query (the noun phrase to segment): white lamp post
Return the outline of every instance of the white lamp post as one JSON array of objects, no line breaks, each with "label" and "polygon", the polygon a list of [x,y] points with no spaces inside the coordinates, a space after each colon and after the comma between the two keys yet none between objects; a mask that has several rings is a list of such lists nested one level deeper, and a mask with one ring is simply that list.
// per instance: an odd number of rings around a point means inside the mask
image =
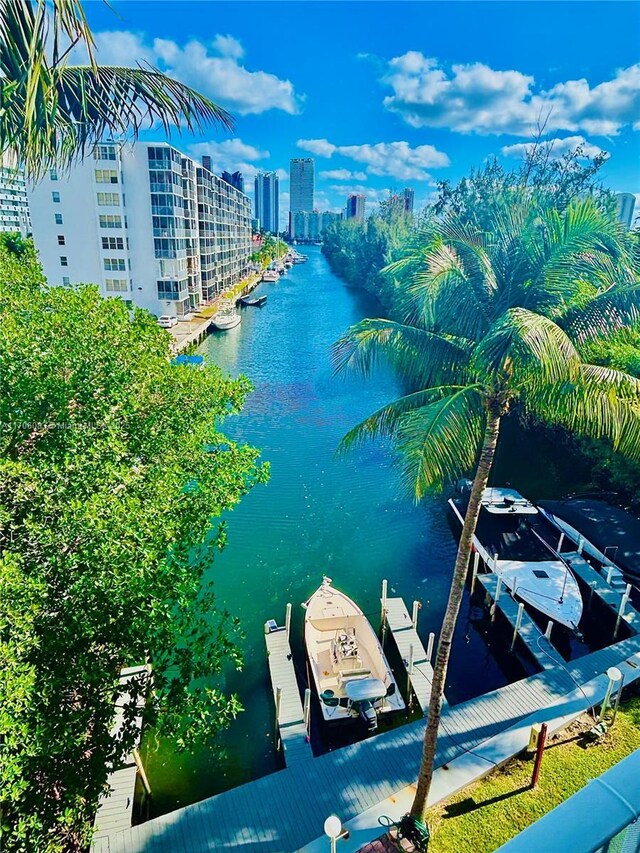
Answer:
[{"label": "white lamp post", "polygon": [[620,682],[622,678],[622,673],[616,666],[608,667],[607,674],[609,681],[601,709],[600,718],[603,719],[613,691],[614,685]]},{"label": "white lamp post", "polygon": [[336,853],[336,844],[337,838],[342,834],[342,827],[340,819],[335,815],[331,815],[324,821],[324,832],[331,840],[331,853]]}]

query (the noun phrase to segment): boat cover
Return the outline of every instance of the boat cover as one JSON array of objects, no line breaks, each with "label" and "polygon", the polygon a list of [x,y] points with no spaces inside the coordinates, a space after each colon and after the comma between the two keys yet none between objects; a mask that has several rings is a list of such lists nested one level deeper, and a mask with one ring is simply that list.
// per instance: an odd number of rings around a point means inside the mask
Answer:
[{"label": "boat cover", "polygon": [[352,702],[356,702],[366,700],[371,700],[384,697],[386,695],[387,689],[381,680],[374,678],[365,678],[361,679],[348,680],[344,685],[347,696]]}]

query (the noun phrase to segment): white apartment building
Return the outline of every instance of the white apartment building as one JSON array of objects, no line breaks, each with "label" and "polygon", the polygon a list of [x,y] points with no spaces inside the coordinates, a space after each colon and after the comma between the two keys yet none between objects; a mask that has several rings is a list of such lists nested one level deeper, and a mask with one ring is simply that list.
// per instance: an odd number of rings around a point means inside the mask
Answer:
[{"label": "white apartment building", "polygon": [[94,155],[75,165],[68,173],[59,175],[54,171],[29,191],[34,239],[49,283],[59,285],[97,283],[104,296],[118,296],[157,315],[184,316],[248,274],[251,250],[251,203],[248,197],[167,143],[106,143],[97,146]]},{"label": "white apartment building", "polygon": [[2,159],[0,167],[0,232],[19,232],[25,237],[31,230],[31,226],[25,179],[23,171],[17,168],[15,159],[11,155],[5,154]]}]

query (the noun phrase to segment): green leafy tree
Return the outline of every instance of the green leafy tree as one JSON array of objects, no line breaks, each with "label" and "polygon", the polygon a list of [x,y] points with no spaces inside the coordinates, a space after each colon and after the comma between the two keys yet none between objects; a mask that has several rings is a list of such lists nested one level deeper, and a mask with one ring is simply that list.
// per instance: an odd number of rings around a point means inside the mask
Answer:
[{"label": "green leafy tree", "polygon": [[381,359],[392,364],[401,378],[407,392],[360,423],[343,439],[346,447],[378,435],[392,436],[401,455],[405,481],[417,499],[476,467],[437,651],[422,761],[411,817],[424,820],[434,765],[436,743],[450,652],[483,492],[493,461],[502,420],[509,411],[561,426],[577,434],[608,438],[617,451],[637,458],[640,454],[640,381],[624,372],[584,362],[582,351],[589,341],[602,338],[638,320],[638,285],[633,270],[628,240],[613,216],[591,197],[572,201],[560,212],[531,190],[506,187],[485,203],[486,231],[469,223],[467,215],[445,217],[421,232],[407,256],[388,269],[395,278],[394,320],[366,319],[350,328],[334,348],[337,370],[352,370],[367,375]]},{"label": "green leafy tree", "polygon": [[[145,695],[148,720],[180,745],[212,737],[232,720],[240,708],[238,698],[223,693],[223,667],[241,665],[237,621],[217,606],[207,569],[226,538],[220,516],[268,474],[254,449],[229,441],[219,429],[223,419],[239,410],[250,387],[247,379],[228,380],[213,365],[201,370],[170,363],[170,337],[146,311],[129,311],[120,300],[101,298],[96,287],[48,288],[31,249],[19,257],[0,248],[0,709],[0,784],[4,850],[34,853],[85,849],[109,767],[117,767],[134,743],[136,701]],[[153,690],[145,673],[132,684],[124,708],[124,725],[117,739],[111,734],[120,668],[147,662],[152,666]]]},{"label": "green leafy tree", "polygon": [[[0,0],[0,151],[12,151],[31,177],[38,178],[50,167],[64,167],[83,155],[105,136],[133,132],[135,137],[146,123],[160,122],[166,133],[173,126],[195,131],[212,122],[231,127],[231,118],[227,112],[189,87],[151,67],[126,68],[97,65],[93,39],[80,2],[76,0]],[[82,48],[88,57],[88,65],[73,65],[70,58]]]}]

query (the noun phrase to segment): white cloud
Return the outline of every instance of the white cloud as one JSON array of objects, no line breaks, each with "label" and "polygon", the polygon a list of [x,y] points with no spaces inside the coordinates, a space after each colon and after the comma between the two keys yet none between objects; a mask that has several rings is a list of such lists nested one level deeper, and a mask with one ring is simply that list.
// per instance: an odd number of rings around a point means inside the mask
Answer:
[{"label": "white cloud", "polygon": [[368,179],[364,172],[355,172],[345,169],[335,169],[320,172],[319,175],[320,178],[336,180],[356,180],[360,181]]},{"label": "white cloud", "polygon": [[229,35],[217,35],[208,43],[193,39],[182,45],[167,39],[154,39],[152,43],[147,42],[144,35],[127,31],[105,31],[94,34],[100,63],[134,66],[140,62],[151,64],[223,105],[231,111],[242,115],[262,113],[271,109],[278,109],[291,114],[298,114],[302,98],[295,93],[293,84],[265,71],[248,71],[241,62],[244,52],[241,42]]},{"label": "white cloud", "polygon": [[430,175],[426,172],[427,168],[448,166],[450,161],[447,155],[430,145],[421,145],[413,148],[405,141],[343,146],[337,146],[325,139],[316,139],[306,140],[302,139],[297,141],[297,146],[312,153],[329,158],[335,153],[366,165],[366,170],[369,175],[387,176],[404,181],[414,180],[421,181],[430,181]]},{"label": "white cloud", "polygon": [[[567,153],[574,153],[576,149],[581,148],[581,158],[592,158],[602,154],[609,154],[599,147],[589,142],[582,136],[572,136],[561,139],[557,138],[540,143],[544,146],[548,146],[550,150],[550,156],[553,158],[559,158],[563,156]],[[505,146],[501,149],[501,153],[506,156],[517,157],[524,157],[533,147],[535,143],[516,143],[516,144]]]},{"label": "white cloud", "polygon": [[233,138],[220,141],[211,141],[196,143],[190,146],[190,153],[195,157],[200,157],[204,154],[212,157],[212,159],[227,158],[236,160],[241,159],[252,161],[261,160],[270,156],[269,151],[262,151],[238,138]]},{"label": "white cloud", "polygon": [[548,90],[536,90],[534,77],[515,70],[498,71],[482,63],[452,65],[448,70],[434,58],[428,57],[415,50],[391,59],[381,80],[394,91],[384,99],[385,106],[401,115],[407,123],[415,127],[444,127],[463,133],[494,134],[507,133],[519,136],[530,136],[539,121],[547,119],[546,130],[582,131],[594,135],[616,135],[623,127],[636,121],[640,108],[640,63],[618,70],[613,78],[591,87],[586,78],[558,83]]}]

